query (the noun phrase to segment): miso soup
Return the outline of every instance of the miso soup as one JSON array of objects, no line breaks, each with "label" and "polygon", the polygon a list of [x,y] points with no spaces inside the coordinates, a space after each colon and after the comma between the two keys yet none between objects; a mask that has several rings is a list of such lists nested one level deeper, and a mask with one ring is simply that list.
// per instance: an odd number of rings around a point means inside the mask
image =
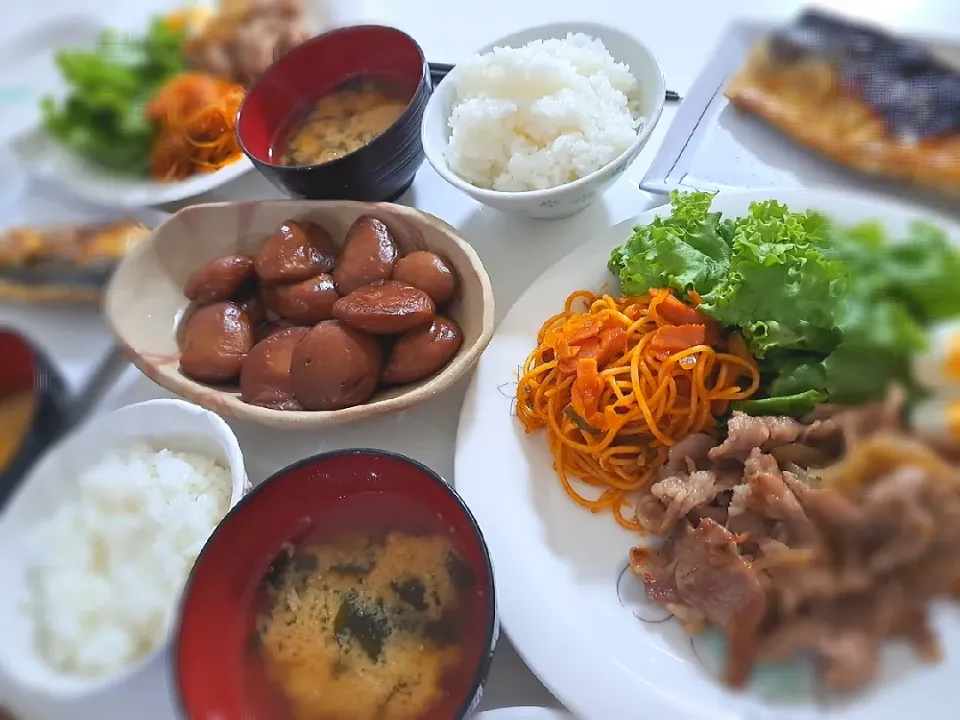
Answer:
[{"label": "miso soup", "polygon": [[271,155],[274,161],[287,166],[302,166],[326,163],[351,153],[368,144],[394,124],[409,104],[410,93],[402,90],[397,82],[390,78],[366,76],[352,79],[293,113],[282,125],[277,140],[271,149]]},{"label": "miso soup", "polygon": [[36,409],[36,400],[33,391],[23,391],[0,397],[0,474],[11,463],[22,445],[31,427]]},{"label": "miso soup", "polygon": [[321,529],[278,555],[258,589],[246,665],[247,706],[253,717],[274,720],[448,720],[456,716],[472,693],[478,664],[489,649],[486,645],[490,619],[488,591],[457,550],[455,535],[430,511],[399,495],[368,493],[344,499],[328,522],[316,523]]}]

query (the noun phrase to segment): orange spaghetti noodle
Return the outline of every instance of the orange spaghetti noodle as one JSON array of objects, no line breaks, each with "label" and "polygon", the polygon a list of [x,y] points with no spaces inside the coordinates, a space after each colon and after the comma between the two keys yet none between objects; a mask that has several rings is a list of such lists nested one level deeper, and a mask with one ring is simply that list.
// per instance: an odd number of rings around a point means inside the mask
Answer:
[{"label": "orange spaghetti noodle", "polygon": [[[517,388],[517,416],[529,433],[546,427],[555,468],[567,493],[580,505],[594,512],[610,509],[623,527],[641,530],[633,515],[624,515],[624,507],[666,459],[669,448],[688,434],[712,430],[730,402],[747,398],[757,390],[760,380],[757,366],[738,334],[724,342],[718,326],[705,314],[679,300],[670,291],[657,289],[644,296],[619,298],[579,290],[568,297],[563,312],[546,321],[538,334],[538,346],[527,358]],[[572,476],[600,491],[589,498],[572,485]]]},{"label": "orange spaghetti noodle", "polygon": [[151,152],[151,177],[160,181],[181,180],[194,174],[216,171],[240,158],[242,154],[235,135],[235,120],[244,96],[244,88],[221,78],[195,72],[188,72],[175,76],[162,87],[147,106],[146,116],[155,123],[157,128]]}]

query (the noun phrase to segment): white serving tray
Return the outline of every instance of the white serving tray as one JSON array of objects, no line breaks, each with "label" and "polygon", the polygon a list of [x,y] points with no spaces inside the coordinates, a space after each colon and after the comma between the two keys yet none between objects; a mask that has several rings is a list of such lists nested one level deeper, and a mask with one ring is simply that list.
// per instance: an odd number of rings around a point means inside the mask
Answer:
[{"label": "white serving tray", "polygon": [[[839,186],[864,192],[896,195],[928,206],[941,212],[958,213],[956,201],[933,197],[929,191],[910,188],[898,183],[867,178],[814,154],[758,119],[748,116],[731,106],[722,94],[727,82],[745,61],[753,45],[773,28],[773,24],[757,22],[738,22],[729,26],[713,54],[685,97],[654,160],[640,184],[641,189],[654,193],[666,193],[672,190],[700,190],[821,187]],[[960,43],[941,39],[924,39],[925,43],[945,61],[960,68]]]}]

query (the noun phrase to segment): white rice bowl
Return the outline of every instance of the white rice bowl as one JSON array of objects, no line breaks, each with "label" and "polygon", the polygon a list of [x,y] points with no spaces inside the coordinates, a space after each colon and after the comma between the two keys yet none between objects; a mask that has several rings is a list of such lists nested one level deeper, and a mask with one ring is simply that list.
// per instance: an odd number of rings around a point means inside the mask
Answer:
[{"label": "white rice bowl", "polygon": [[79,473],[77,496],[63,503],[33,531],[29,539],[38,563],[32,570],[31,612],[35,619],[39,654],[58,672],[96,678],[121,671],[149,654],[164,642],[180,592],[201,549],[230,506],[232,486],[230,469],[206,454],[155,450],[146,444],[136,444],[109,453]]},{"label": "white rice bowl", "polygon": [[477,187],[510,192],[549,189],[583,178],[610,163],[633,145],[645,121],[638,112],[641,88],[627,65],[616,61],[601,41],[580,33],[570,33],[561,39],[536,40],[517,48],[499,47],[457,65],[450,76],[456,90],[449,120],[450,136],[443,155],[453,173]]},{"label": "white rice bowl", "polygon": [[[250,489],[241,448],[232,429],[216,414],[180,399],[155,399],[94,415],[49,449],[23,480],[0,512],[0,639],[0,683],[24,715],[50,715],[51,702],[69,703],[119,685],[162,661],[187,575],[196,552],[230,508],[236,505]],[[126,663],[120,658],[141,640],[149,649],[133,648]],[[98,649],[84,648],[82,659],[78,645],[90,643]],[[58,716],[71,716],[65,704]],[[63,633],[54,638],[55,627]]]}]

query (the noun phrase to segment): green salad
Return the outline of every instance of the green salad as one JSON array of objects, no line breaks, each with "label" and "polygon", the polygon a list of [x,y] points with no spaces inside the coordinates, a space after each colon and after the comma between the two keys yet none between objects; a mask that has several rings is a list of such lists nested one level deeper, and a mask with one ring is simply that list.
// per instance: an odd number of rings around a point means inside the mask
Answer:
[{"label": "green salad", "polygon": [[818,212],[793,212],[775,200],[753,203],[746,217],[730,218],[711,211],[712,193],[671,193],[672,214],[636,228],[630,240],[613,251],[608,267],[620,280],[623,295],[641,295],[653,288],[670,287],[683,296],[691,290],[700,296],[698,307],[728,329],[740,331],[759,365],[763,384],[756,398],[738,403],[738,409],[753,414],[802,416],[824,401],[851,404],[882,398],[894,382],[911,390],[910,359],[927,345],[926,325],[960,313],[960,254],[949,243],[944,232],[930,223],[914,223],[905,242],[893,242],[877,222],[842,228]]},{"label": "green salad", "polygon": [[59,52],[56,57],[56,63],[67,85],[67,95],[61,102],[49,97],[43,100],[42,108],[45,129],[62,144],[79,155],[115,172],[133,176],[148,175],[150,151],[154,136],[154,127],[144,113],[145,106],[164,82],[185,68],[181,50],[185,35],[182,26],[157,17],[144,37],[128,37],[106,30],[92,49]]}]

